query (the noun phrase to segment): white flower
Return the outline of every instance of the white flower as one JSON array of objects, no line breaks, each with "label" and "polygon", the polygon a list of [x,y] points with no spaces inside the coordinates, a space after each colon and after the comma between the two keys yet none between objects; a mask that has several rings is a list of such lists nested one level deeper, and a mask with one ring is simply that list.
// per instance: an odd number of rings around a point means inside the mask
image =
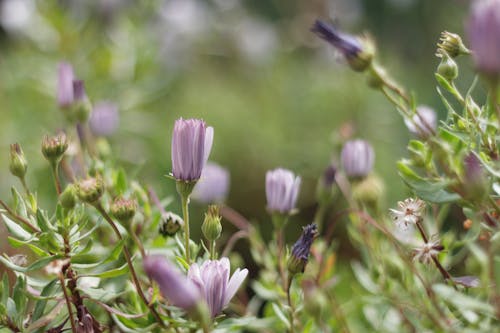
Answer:
[{"label": "white flower", "polygon": [[205,261],[200,267],[196,263],[190,266],[188,273],[188,279],[197,286],[209,307],[212,317],[216,316],[224,309],[235,294],[246,277],[248,273],[247,269],[237,269],[229,280],[230,270],[230,263],[227,257],[219,260],[211,260]]},{"label": "white flower", "polygon": [[421,246],[414,248],[414,252],[413,261],[419,261],[425,264],[431,263],[433,257],[434,257],[445,248],[440,244],[440,240],[437,237],[433,236],[429,241]]},{"label": "white flower", "polygon": [[397,226],[403,230],[407,230],[410,225],[414,225],[418,222],[422,215],[423,211],[425,207],[425,202],[419,199],[408,198],[402,202],[398,202],[399,210],[393,209],[389,209],[393,219]]}]

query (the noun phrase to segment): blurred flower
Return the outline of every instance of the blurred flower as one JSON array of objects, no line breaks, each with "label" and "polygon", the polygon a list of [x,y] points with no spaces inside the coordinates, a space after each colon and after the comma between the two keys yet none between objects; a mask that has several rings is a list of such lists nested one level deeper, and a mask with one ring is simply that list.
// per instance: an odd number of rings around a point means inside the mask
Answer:
[{"label": "blurred flower", "polygon": [[324,170],[323,175],[321,179],[322,183],[322,184],[325,188],[329,188],[332,187],[335,182],[335,178],[337,170],[337,169],[334,165],[330,165]]},{"label": "blurred flower", "polygon": [[228,258],[222,258],[219,260],[210,260],[206,261],[200,266],[195,263],[190,266],[188,273],[188,279],[196,285],[208,304],[212,318],[218,315],[227,305],[236,293],[238,289],[248,274],[248,269],[237,269],[229,279],[230,271],[230,263]]},{"label": "blurred flower", "polygon": [[317,224],[309,224],[303,228],[302,234],[293,246],[291,252],[288,262],[288,270],[292,275],[303,272],[307,264],[312,243],[318,234]]},{"label": "blurred flower", "polygon": [[200,178],[202,170],[206,163],[212,146],[213,138],[213,127],[207,127],[204,121],[197,119],[189,119],[185,120],[181,118],[175,122],[172,138],[171,152],[172,164],[172,172],[175,179],[186,182],[196,181]]},{"label": "blurred flower", "polygon": [[255,64],[261,64],[265,63],[273,57],[279,44],[279,40],[276,32],[273,26],[265,22],[250,18],[248,18],[239,22],[233,31],[235,34],[234,38],[239,50],[247,60]]},{"label": "blurred flower", "polygon": [[405,118],[405,124],[410,132],[415,135],[422,139],[424,139],[435,134],[437,127],[437,117],[436,113],[433,109],[429,107],[424,105],[419,105],[416,109],[415,113],[411,119]]},{"label": "blurred flower", "polygon": [[281,168],[266,172],[266,187],[267,209],[271,212],[278,212],[284,214],[289,214],[294,210],[300,187],[301,182],[301,178],[297,176],[297,178],[291,171]]},{"label": "blurred flower", "polygon": [[421,218],[423,211],[425,208],[425,202],[419,199],[408,198],[403,201],[398,202],[399,210],[394,209],[390,209],[391,215],[396,225],[403,230],[407,230],[410,225],[415,225]]},{"label": "blurred flower", "polygon": [[356,71],[363,71],[370,66],[375,52],[374,46],[370,39],[365,37],[358,37],[343,33],[331,25],[317,19],[311,30],[317,35],[335,47],[344,57],[352,69]]},{"label": "blurred flower", "polygon": [[344,170],[347,176],[355,178],[360,177],[366,177],[371,171],[373,167],[375,155],[374,151],[371,145],[367,141],[358,139],[346,142],[343,147],[341,154],[341,162]]},{"label": "blurred flower", "polygon": [[467,28],[471,47],[477,69],[481,72],[495,77],[500,75],[500,0],[484,0],[480,1],[474,1],[472,6]]},{"label": "blurred flower", "polygon": [[137,209],[137,202],[132,199],[127,199],[121,196],[116,197],[111,205],[110,210],[113,216],[119,221],[123,224],[127,225],[131,221],[135,214]]},{"label": "blurred flower", "polygon": [[72,105],[74,99],[73,80],[75,79],[73,69],[71,64],[64,62],[60,62],[58,66],[58,87],[57,92],[58,104],[60,108],[66,108]]},{"label": "blurred flower", "polygon": [[164,258],[160,256],[146,256],[143,263],[145,272],[149,277],[157,282],[160,288],[161,294],[166,298],[174,305],[188,311],[193,310],[198,302],[201,300],[201,296],[196,286],[174,267],[174,265]]},{"label": "blurred flower", "polygon": [[92,112],[90,116],[89,123],[90,128],[93,134],[97,136],[109,136],[113,134],[116,130],[118,126],[119,120],[118,106],[114,103],[109,101],[100,101],[95,104],[93,108]]},{"label": "blurred flower", "polygon": [[444,248],[440,243],[440,241],[435,234],[428,242],[418,247],[414,248],[413,253],[413,261],[419,261],[425,264],[431,263],[433,259],[431,259],[440,253]]},{"label": "blurred flower", "polygon": [[224,168],[213,162],[208,162],[203,169],[199,180],[193,190],[192,197],[193,199],[203,203],[221,203],[226,199],[229,188],[230,179],[230,175],[227,169]]}]

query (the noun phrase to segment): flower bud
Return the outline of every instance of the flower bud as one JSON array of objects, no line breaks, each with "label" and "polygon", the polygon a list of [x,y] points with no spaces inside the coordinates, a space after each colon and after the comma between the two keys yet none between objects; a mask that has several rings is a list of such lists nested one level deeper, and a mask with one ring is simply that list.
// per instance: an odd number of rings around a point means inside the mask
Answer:
[{"label": "flower bud", "polygon": [[367,141],[357,139],[345,143],[341,153],[341,163],[347,176],[353,178],[364,178],[372,171],[375,155],[373,148]]},{"label": "flower bud", "polygon": [[50,137],[46,135],[42,141],[42,147],[41,149],[44,156],[48,161],[54,164],[59,163],[68,147],[68,143],[66,135],[63,133],[61,133],[56,136]]},{"label": "flower bud", "polygon": [[58,63],[58,73],[57,92],[57,96],[58,104],[60,108],[65,109],[71,106],[74,100],[73,93],[73,87],[74,73],[71,64],[64,62]]},{"label": "flower bud", "polygon": [[319,201],[324,202],[330,200],[332,193],[333,186],[335,183],[335,178],[337,170],[334,165],[329,165],[324,171],[322,177],[319,179],[317,187],[317,197]]},{"label": "flower bud", "polygon": [[293,245],[290,256],[288,260],[288,271],[292,276],[298,273],[304,272],[306,266],[308,261],[310,249],[313,241],[318,234],[317,225],[315,224],[310,224],[303,228],[303,232],[295,244]]},{"label": "flower bud", "polygon": [[220,236],[222,231],[221,218],[219,211],[219,207],[216,205],[211,205],[208,207],[208,211],[205,215],[205,219],[201,227],[203,234],[207,240],[212,241],[217,240]]},{"label": "flower bud", "polygon": [[297,178],[291,171],[281,168],[266,172],[266,188],[267,208],[270,213],[290,214],[294,211],[301,183],[301,178],[297,176]]},{"label": "flower bud", "polygon": [[77,194],[80,200],[87,203],[92,204],[98,201],[104,192],[104,186],[102,178],[99,175],[94,178],[89,178],[79,181],[77,185]]},{"label": "flower bud", "polygon": [[129,224],[135,214],[137,209],[137,205],[135,200],[130,199],[126,199],[120,196],[120,197],[115,198],[110,208],[112,215],[119,221],[123,224]]},{"label": "flower bud", "polygon": [[67,209],[72,209],[76,204],[78,198],[77,195],[77,186],[73,184],[68,184],[64,190],[59,197],[59,201],[62,206],[63,207]]},{"label": "flower bud", "polygon": [[174,236],[184,225],[184,223],[183,219],[179,216],[173,213],[169,212],[168,212],[162,216],[159,227],[159,233],[164,237]]},{"label": "flower bud", "polygon": [[28,165],[21,147],[18,143],[10,144],[10,160],[9,169],[12,174],[17,177],[23,179],[26,173]]},{"label": "flower bud", "polygon": [[452,81],[457,78],[458,74],[458,67],[455,61],[445,52],[441,52],[441,61],[439,65],[438,66],[437,71],[438,73],[449,81]]},{"label": "flower bud", "polygon": [[438,46],[437,57],[441,57],[443,51],[445,51],[450,57],[454,58],[460,55],[470,54],[470,50],[466,48],[461,38],[458,34],[451,33],[447,31],[441,32],[440,42],[436,45]]},{"label": "flower bud", "polygon": [[464,171],[463,178],[464,198],[471,201],[478,203],[482,202],[487,196],[489,191],[489,186],[487,177],[480,160],[472,151],[464,158],[463,163]]},{"label": "flower bud", "polygon": [[90,101],[87,96],[85,90],[84,82],[81,80],[74,80],[73,82],[74,102],[72,107],[72,111],[71,120],[82,123],[86,122],[92,110],[92,107]]},{"label": "flower bud", "polygon": [[360,181],[353,184],[352,193],[353,198],[357,201],[362,203],[366,206],[375,209],[379,208],[379,205],[385,194],[385,188],[384,184],[379,177],[373,174],[368,176]]}]

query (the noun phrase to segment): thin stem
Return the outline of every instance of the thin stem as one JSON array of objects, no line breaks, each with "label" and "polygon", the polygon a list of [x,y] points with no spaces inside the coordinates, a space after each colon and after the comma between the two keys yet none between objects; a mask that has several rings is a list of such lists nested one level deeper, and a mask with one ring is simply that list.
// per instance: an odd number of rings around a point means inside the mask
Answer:
[{"label": "thin stem", "polygon": [[181,202],[183,215],[184,223],[185,248],[185,258],[188,265],[192,264],[191,263],[190,250],[190,239],[189,218],[189,210],[188,208],[189,196],[185,195],[181,195]]},{"label": "thin stem", "polygon": [[18,215],[10,209],[10,207],[5,204],[2,200],[0,200],[0,204],[7,212],[10,216],[21,222],[31,229],[33,232],[37,232],[38,233],[42,231],[37,227],[33,225],[26,219]]},{"label": "thin stem", "polygon": [[146,255],[143,244],[142,243],[136,234],[134,230],[133,231],[131,226],[130,231],[130,233],[132,237],[132,238],[139,249],[140,253],[141,251],[141,255],[144,259],[146,256]]},{"label": "thin stem", "polygon": [[226,243],[226,246],[223,251],[221,255],[221,257],[226,257],[232,249],[237,240],[248,237],[249,235],[248,231],[244,230],[240,230],[233,234]]},{"label": "thin stem", "polygon": [[243,216],[238,212],[232,208],[226,205],[221,205],[220,208],[220,213],[223,218],[227,220],[239,229],[244,230],[248,230],[249,228],[250,222]]},{"label": "thin stem", "polygon": [[77,333],[77,329],[75,325],[75,322],[71,306],[72,302],[70,302],[70,301],[62,274],[58,274],[58,276],[64,296],[68,310],[69,318],[70,318],[71,328],[73,333]]},{"label": "thin stem", "polygon": [[[141,299],[144,303],[150,310],[152,314],[160,325],[165,328],[163,321],[152,304],[149,303],[144,294],[141,288],[140,283],[134,268],[131,258],[130,253],[126,245],[124,245],[123,248],[124,254],[134,283],[137,291]],[[99,202],[98,202],[93,205],[110,225],[120,241],[123,239],[115,223],[107,213]]]},{"label": "thin stem", "polygon": [[418,222],[416,224],[419,231],[425,243],[428,243],[428,238],[426,234],[420,221],[416,221]]},{"label": "thin stem", "polygon": [[291,298],[291,286],[293,279],[291,276],[288,279],[286,288],[287,298],[288,304],[290,308],[290,333],[294,333],[295,331],[294,323],[295,315],[295,311]]},{"label": "thin stem", "polygon": [[56,191],[59,197],[60,193],[61,195],[62,189],[61,191],[61,186],[59,178],[58,165],[60,163],[51,163],[51,168],[54,180]]},{"label": "thin stem", "polygon": [[25,177],[21,177],[20,180],[25,191],[28,196],[32,195],[31,194],[30,190],[29,189],[25,180]]},{"label": "thin stem", "polygon": [[408,110],[406,105],[402,104],[388,92],[382,87],[380,90],[386,97],[389,101],[408,116],[410,116],[410,114]]},{"label": "thin stem", "polygon": [[284,267],[282,257],[283,257],[284,241],[284,235],[283,228],[278,228],[280,229],[276,229],[276,234],[277,248],[278,246],[277,253],[278,269],[281,277],[284,288],[286,291],[286,284]]},{"label": "thin stem", "polygon": [[211,260],[215,260],[217,259],[217,255],[215,250],[216,246],[216,241],[214,240],[210,242],[210,258]]}]

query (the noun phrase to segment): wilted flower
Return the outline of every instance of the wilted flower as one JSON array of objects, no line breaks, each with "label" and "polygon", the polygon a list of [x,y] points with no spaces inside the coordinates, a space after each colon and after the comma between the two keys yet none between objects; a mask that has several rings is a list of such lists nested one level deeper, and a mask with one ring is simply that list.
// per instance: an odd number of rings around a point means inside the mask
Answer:
[{"label": "wilted flower", "polygon": [[199,180],[196,184],[194,188],[191,196],[193,199],[203,203],[220,203],[224,201],[228,193],[230,181],[230,175],[228,170],[212,162],[208,162],[203,169]]},{"label": "wilted flower", "polygon": [[149,256],[144,258],[144,269],[147,275],[158,283],[162,295],[168,299],[172,304],[187,311],[194,309],[196,305],[201,299],[201,295],[195,285],[178,271],[169,261],[162,257],[158,256]]},{"label": "wilted flower", "polygon": [[311,30],[321,38],[333,45],[345,58],[353,70],[358,71],[363,71],[370,66],[375,53],[374,44],[366,37],[361,38],[343,33],[331,25],[317,19]]},{"label": "wilted flower", "polygon": [[93,108],[92,112],[89,119],[89,126],[93,134],[99,136],[104,136],[106,137],[112,135],[116,130],[118,126],[119,120],[118,106],[114,103],[109,101],[102,101],[96,103]]},{"label": "wilted flower", "polygon": [[189,119],[185,120],[181,118],[175,122],[172,138],[171,152],[172,164],[172,173],[175,179],[179,181],[190,182],[197,181],[200,177],[209,155],[212,146],[213,138],[213,127],[207,127],[204,121],[197,119]]},{"label": "wilted flower", "polygon": [[318,233],[317,224],[310,224],[303,228],[302,234],[293,246],[291,252],[288,262],[288,270],[292,275],[303,272],[307,263],[309,258],[310,248],[314,239]]},{"label": "wilted flower", "polygon": [[290,214],[295,208],[295,206],[298,195],[301,182],[301,178],[297,176],[297,178],[291,171],[280,168],[266,172],[266,187],[267,209],[271,212],[278,212],[284,214]]},{"label": "wilted flower", "polygon": [[427,264],[431,263],[434,257],[445,248],[440,244],[440,240],[434,235],[428,242],[418,247],[414,248],[413,253],[413,260],[423,262],[421,263]]},{"label": "wilted flower", "polygon": [[420,138],[424,139],[434,134],[435,134],[437,126],[437,117],[436,113],[433,109],[429,107],[424,105],[419,105],[416,109],[415,113],[411,119],[405,119],[405,124],[410,132]]},{"label": "wilted flower", "polygon": [[390,209],[390,212],[394,221],[397,226],[403,230],[407,230],[410,225],[415,225],[421,218],[423,211],[425,207],[425,202],[419,199],[408,198],[403,201],[398,202],[399,210],[394,209]]},{"label": "wilted flower", "polygon": [[486,74],[493,76],[498,76],[500,72],[500,0],[483,0],[481,1],[474,1],[471,11],[467,28],[471,47],[477,69]]},{"label": "wilted flower", "polygon": [[58,84],[57,94],[58,104],[60,108],[66,108],[72,105],[74,98],[73,86],[74,74],[71,64],[65,62],[61,62],[58,66],[58,81],[57,86]]},{"label": "wilted flower", "polygon": [[360,178],[365,177],[370,173],[373,167],[375,155],[374,151],[371,145],[367,141],[363,140],[357,139],[345,143],[341,153],[341,161],[343,168],[345,172],[348,177],[356,178]]},{"label": "wilted flower", "polygon": [[236,293],[238,289],[248,274],[248,269],[237,269],[229,279],[230,271],[230,263],[227,257],[219,260],[211,260],[205,261],[200,267],[196,263],[191,265],[188,272],[188,279],[196,285],[207,302],[212,318],[218,315],[227,305]]}]

